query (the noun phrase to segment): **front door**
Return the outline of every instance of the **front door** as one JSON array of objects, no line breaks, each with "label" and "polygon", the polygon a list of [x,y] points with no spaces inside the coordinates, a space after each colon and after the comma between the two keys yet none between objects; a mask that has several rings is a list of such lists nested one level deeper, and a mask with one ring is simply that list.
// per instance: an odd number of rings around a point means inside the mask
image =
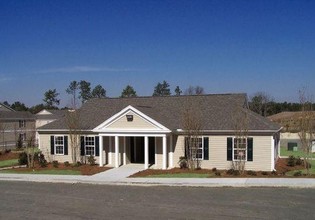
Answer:
[{"label": "front door", "polygon": [[144,137],[130,137],[130,154],[131,158],[130,158],[131,163],[144,163]]},{"label": "front door", "polygon": [[149,137],[149,164],[155,164],[155,137]]}]

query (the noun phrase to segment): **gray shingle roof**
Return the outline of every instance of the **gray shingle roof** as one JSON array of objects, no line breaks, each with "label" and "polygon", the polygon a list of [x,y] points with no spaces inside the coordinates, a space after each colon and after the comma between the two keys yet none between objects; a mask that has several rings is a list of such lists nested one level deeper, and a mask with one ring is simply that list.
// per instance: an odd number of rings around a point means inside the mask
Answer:
[{"label": "gray shingle roof", "polygon": [[[246,103],[246,94],[216,94],[214,95],[182,96],[152,97],[118,98],[92,99],[88,101],[79,109],[82,129],[87,130],[93,129],[123,109],[130,105],[137,109],[166,127],[172,130],[183,128],[183,111],[189,106],[194,106],[194,109],[198,109],[198,113],[202,119],[202,130],[233,130],[234,128],[233,115],[238,107],[244,107]],[[280,126],[246,109],[242,110],[249,112],[249,130],[276,130],[280,129]],[[63,118],[41,127],[42,130],[68,129]]]},{"label": "gray shingle roof", "polygon": [[0,111],[0,120],[35,120],[35,116],[29,112],[25,111]]},{"label": "gray shingle roof", "polygon": [[68,110],[46,110],[52,114],[36,114],[36,118],[39,119],[45,120],[54,119],[58,119],[64,117]]}]

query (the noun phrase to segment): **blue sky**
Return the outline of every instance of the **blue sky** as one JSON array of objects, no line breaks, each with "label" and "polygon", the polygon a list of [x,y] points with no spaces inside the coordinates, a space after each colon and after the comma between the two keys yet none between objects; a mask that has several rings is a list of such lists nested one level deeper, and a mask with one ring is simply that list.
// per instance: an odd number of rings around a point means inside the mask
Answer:
[{"label": "blue sky", "polygon": [[94,1],[66,0],[10,1],[0,0],[0,101],[21,101],[29,105],[41,104],[45,90],[56,88],[62,101],[61,106],[69,105],[69,98],[65,91],[71,80],[86,80],[91,82],[93,86],[100,84],[107,90],[107,95],[116,98],[127,84],[131,84],[139,95],[152,95],[153,89],[157,83],[165,79],[171,84],[172,92],[178,84],[183,90],[190,85],[200,85],[209,93],[245,92],[250,95],[258,91],[263,91],[273,96],[277,101],[298,101],[298,90],[306,86],[310,94],[315,95],[315,1],[266,1],[251,0],[235,1],[185,1],[181,0],[171,1],[117,1]]}]

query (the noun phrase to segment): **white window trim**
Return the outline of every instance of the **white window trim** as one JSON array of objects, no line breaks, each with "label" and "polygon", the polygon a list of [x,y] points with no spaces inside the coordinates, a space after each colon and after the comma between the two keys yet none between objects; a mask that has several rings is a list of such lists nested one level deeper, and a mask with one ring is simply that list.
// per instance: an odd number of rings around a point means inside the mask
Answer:
[{"label": "white window trim", "polygon": [[[95,143],[96,139],[95,141],[95,136],[91,135],[86,135],[88,136],[84,136],[84,155],[87,156],[94,156],[95,158],[96,152],[96,148]],[[90,147],[94,147],[94,154],[92,155],[87,155],[86,152],[86,148],[87,146]],[[89,137],[93,137],[94,141],[94,145],[90,145],[86,145],[86,138]]]},{"label": "white window trim", "polygon": [[237,139],[237,137],[231,137],[233,138],[232,143],[232,161],[237,161],[235,162],[239,161],[243,161],[247,162],[247,158],[248,146],[248,139],[249,137],[244,138],[246,139],[245,157],[245,160],[235,159],[234,158],[234,139]]},{"label": "white window trim", "polygon": [[[65,141],[65,139],[63,135],[57,135],[55,136],[54,137],[54,147],[55,155],[64,155],[65,151],[65,145],[64,147]],[[57,152],[57,147],[56,149],[57,146],[56,141],[56,137],[62,137],[63,141],[63,153],[62,154],[58,153]],[[57,145],[60,146],[62,145]]]},{"label": "white window trim", "polygon": [[[200,160],[204,160],[204,137],[206,136],[200,136],[196,137],[191,137],[194,138],[201,138],[202,145],[201,150],[202,148],[202,158],[195,158],[193,159]],[[185,147],[186,149],[186,146]]]},{"label": "white window trim", "polygon": [[25,124],[26,126],[26,121],[24,120],[19,120],[19,128],[25,128],[26,127]]}]

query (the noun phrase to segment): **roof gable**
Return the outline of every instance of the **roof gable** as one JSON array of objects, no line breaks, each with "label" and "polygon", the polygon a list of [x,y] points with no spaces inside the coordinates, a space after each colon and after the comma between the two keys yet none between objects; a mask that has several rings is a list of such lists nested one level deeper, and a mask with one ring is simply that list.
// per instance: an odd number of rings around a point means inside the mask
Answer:
[{"label": "roof gable", "polygon": [[[161,124],[143,113],[130,105],[125,108],[105,121],[101,124],[92,130],[96,132],[106,131],[108,132],[123,131],[144,132],[142,131],[163,132],[170,132],[170,130]],[[127,121],[127,116],[132,118],[132,120]]]}]

